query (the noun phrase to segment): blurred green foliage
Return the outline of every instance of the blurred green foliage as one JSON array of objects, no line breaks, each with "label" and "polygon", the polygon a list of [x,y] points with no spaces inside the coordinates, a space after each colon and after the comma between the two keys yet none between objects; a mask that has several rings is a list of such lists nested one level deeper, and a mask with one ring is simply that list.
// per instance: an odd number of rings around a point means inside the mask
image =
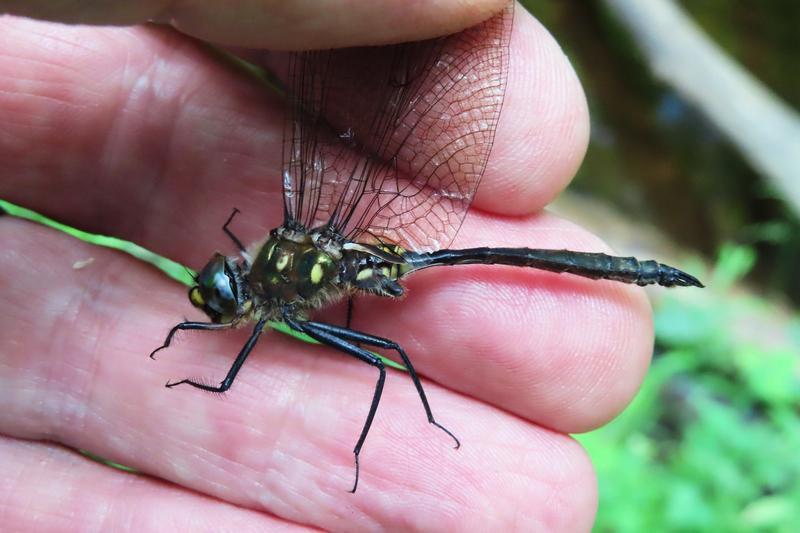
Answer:
[{"label": "blurred green foliage", "polygon": [[588,450],[599,473],[600,503],[595,532],[685,531],[732,532],[766,531],[783,532],[797,531],[800,518],[800,421],[797,414],[800,409],[800,320],[791,314],[768,322],[769,332],[759,323],[771,309],[765,301],[732,290],[732,284],[748,271],[755,259],[752,249],[726,246],[705,290],[692,295],[672,293],[656,307],[656,356],[640,394],[620,417],[601,429],[578,437]]}]

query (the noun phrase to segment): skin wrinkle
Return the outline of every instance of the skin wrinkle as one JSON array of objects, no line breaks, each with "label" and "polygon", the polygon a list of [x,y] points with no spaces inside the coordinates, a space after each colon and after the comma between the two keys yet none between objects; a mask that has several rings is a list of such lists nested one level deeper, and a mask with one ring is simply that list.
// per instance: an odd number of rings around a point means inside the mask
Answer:
[{"label": "skin wrinkle", "polygon": [[[472,359],[478,359],[486,357],[480,354],[486,354],[486,347],[485,337],[481,335],[469,335],[465,337],[460,334],[456,331],[451,331],[449,335],[455,335],[457,339],[457,344],[454,344],[458,352],[475,354]],[[468,316],[464,322],[468,323],[476,321]],[[444,328],[436,327],[440,334],[445,332]],[[491,360],[493,365],[497,364],[497,358]],[[498,368],[503,367],[502,362]],[[478,309],[483,308],[478,306]]]},{"label": "skin wrinkle", "polygon": [[[486,300],[478,298],[477,294],[488,294],[485,289],[490,288],[495,297],[503,290],[495,291],[494,283],[488,284],[482,281],[480,274],[465,273],[453,289],[467,295],[467,302],[473,301],[478,305],[468,305],[458,306],[455,314],[459,322],[470,323],[480,323],[483,319],[483,311],[486,307]],[[494,351],[495,343],[475,330],[465,336],[461,333],[454,330],[450,333],[458,339],[457,350],[461,352],[475,354],[475,358],[487,358],[494,367],[510,371],[515,371],[518,365],[512,362],[512,358],[502,357],[502,350],[499,354]],[[500,312],[496,317],[501,319],[507,316],[506,309],[501,309],[496,306],[490,306]],[[448,324],[453,317],[453,312],[447,317],[442,320]],[[448,286],[442,286],[443,290],[448,291]],[[443,331],[444,327],[440,327],[436,330]]]},{"label": "skin wrinkle", "polygon": [[[301,399],[303,395],[293,394],[289,395],[282,392],[306,388],[307,382],[312,378],[305,365],[300,373],[293,373],[294,379],[286,378],[287,368],[276,369],[273,361],[267,360],[263,365],[254,368],[255,361],[251,362],[250,372],[237,379],[235,386],[235,390],[240,402],[248,405],[250,410],[243,412],[243,418],[251,419],[267,412],[271,412],[276,408],[283,409]],[[253,380],[246,379],[248,374],[268,376],[266,383],[263,379]],[[262,398],[271,396],[276,398],[268,405],[263,405]],[[259,355],[266,355],[268,360],[270,354],[253,354],[257,359]],[[242,378],[242,384],[238,380]],[[301,381],[305,385],[300,385]]]},{"label": "skin wrinkle", "polygon": [[[4,516],[8,516],[8,509],[13,507],[12,499],[15,495],[24,492],[22,480],[28,480],[29,476],[25,475],[25,471],[27,464],[16,462],[12,462],[8,467],[3,469],[3,473],[2,482],[0,482],[0,515]],[[4,496],[2,488],[8,488]]]},{"label": "skin wrinkle", "polygon": [[[242,531],[261,531],[266,529],[266,519],[275,521],[269,531],[279,524],[275,518],[210,499],[147,476],[122,475],[118,472],[55,445],[39,443],[27,446],[24,441],[5,438],[0,441],[0,457],[6,457],[4,472],[19,471],[20,466],[27,467],[25,479],[34,482],[15,490],[5,482],[0,483],[0,498],[7,496],[13,498],[14,507],[6,511],[4,526],[13,530],[30,530],[35,523],[37,529],[46,528],[61,530],[151,530],[158,524],[159,531],[172,522],[178,529],[192,527],[187,522],[187,509],[195,513],[200,509],[210,508],[214,511],[210,521],[197,520],[197,527]],[[102,495],[113,493],[119,495],[115,512],[109,514],[109,527],[78,527],[75,521],[84,516],[96,516],[97,507],[109,505],[102,501]],[[32,512],[19,517],[19,510],[28,506],[19,505],[24,495],[34,502],[32,508],[37,510],[41,508],[58,510],[59,514],[49,513],[66,519],[57,526],[47,522],[47,516],[32,516]],[[69,496],[59,505],[53,505],[53,495],[66,491]],[[171,505],[178,507],[172,516],[165,515],[164,510]],[[113,521],[118,514],[121,521],[117,526]]]},{"label": "skin wrinkle", "polygon": [[[289,492],[285,495],[296,494],[301,496],[302,504],[292,505],[288,516],[303,516],[311,509],[318,505],[314,500],[308,497],[309,491],[294,486],[288,481],[279,485],[281,489]],[[377,525],[376,520],[358,506],[354,501],[352,505],[347,504],[342,512],[338,512],[337,505],[326,502],[325,509],[333,509],[335,517],[340,521],[353,519],[353,513],[357,512],[359,521]],[[321,485],[317,482],[316,487],[326,498],[332,502],[338,500],[338,492],[343,489],[335,483]],[[292,461],[307,467],[314,471],[320,470],[319,457],[313,456],[307,460],[297,455],[292,457]],[[325,473],[320,478],[326,479]]]},{"label": "skin wrinkle", "polygon": [[[41,105],[41,102],[56,104],[69,108],[75,112],[85,110],[85,107],[80,105],[65,101],[57,97],[44,94],[33,94],[27,93],[24,98],[34,101],[39,100],[38,104]],[[46,128],[50,125],[36,124],[34,125],[30,124],[30,116],[28,116],[28,122],[22,122],[16,125],[22,125],[29,128],[34,127]],[[0,91],[0,95],[5,95],[14,96],[18,94],[17,92],[4,91]],[[4,117],[4,126],[9,126],[10,124],[6,121],[6,117]]]},{"label": "skin wrinkle", "polygon": [[[496,356],[503,354],[502,350],[498,352],[490,350],[485,345],[484,336],[476,331],[473,334],[466,337],[459,336],[457,344],[460,350],[462,349],[468,353],[481,353],[486,352],[491,354],[494,353],[495,357],[492,361],[493,366],[499,363],[499,367],[503,369],[502,359],[498,360]],[[476,291],[469,287],[469,276],[465,279],[460,278],[453,289],[463,293],[471,294]],[[553,312],[540,304],[537,305],[527,306],[523,309],[536,309],[537,314],[549,315]],[[494,286],[491,292],[493,299],[497,294],[502,300],[502,289],[496,291]],[[540,292],[544,295],[550,294],[550,291],[536,291],[531,297],[535,303],[536,299],[536,294]],[[531,365],[531,375],[541,374],[546,375],[549,373],[535,371],[535,367]],[[556,341],[539,341],[539,345],[558,344]],[[512,279],[516,280],[517,278],[512,270],[506,270]],[[546,274],[535,274],[531,272],[529,274],[536,277],[541,276],[554,276]],[[439,288],[446,292],[449,288],[445,285],[440,284]],[[535,320],[526,320],[523,322],[535,324],[540,321]],[[549,330],[539,328],[543,332],[539,335],[549,334]],[[502,286],[503,280],[494,279],[493,285],[499,281]],[[469,322],[475,319],[467,319],[465,320],[459,320],[459,322]],[[520,285],[527,286],[529,282],[520,282]],[[468,308],[469,306],[459,305],[459,309]],[[482,309],[486,305],[481,305],[475,309]],[[478,270],[489,267],[479,267],[474,270]],[[559,331],[552,334],[560,336]],[[513,369],[514,364],[510,362],[511,366],[509,368]],[[512,320],[516,323],[520,323],[520,320]],[[490,294],[483,292],[478,292],[481,294]],[[476,277],[481,277],[476,272]],[[494,347],[493,343],[488,347]],[[501,306],[492,306],[494,308]],[[435,375],[433,379],[437,379]]]},{"label": "skin wrinkle", "polygon": [[[540,492],[547,495],[547,499],[542,503],[542,509],[547,511],[541,513],[544,522],[542,530],[555,530],[557,524],[563,522],[564,510],[569,510],[571,505],[562,498],[561,494],[573,494],[567,488],[573,485],[570,479],[564,477],[566,471],[562,470],[554,472],[562,476],[555,479],[538,479],[539,484],[546,488]],[[531,470],[524,468],[527,464],[539,462],[534,458],[532,450],[525,450],[519,456],[518,471]],[[572,458],[563,453],[563,449],[552,446],[548,449],[561,459],[565,459],[568,464],[573,462]],[[589,465],[587,457],[582,455],[584,462]],[[573,441],[575,449],[581,446]],[[574,478],[581,478],[583,474],[579,475],[573,475]]]},{"label": "skin wrinkle", "polygon": [[[245,397],[240,397],[239,400],[253,406],[251,413],[255,414],[261,411],[277,412],[281,415],[280,420],[277,424],[272,423],[269,427],[269,434],[265,431],[255,430],[257,434],[268,436],[273,448],[281,445],[282,440],[281,436],[286,432],[286,427],[292,423],[291,417],[296,413],[289,409],[276,409],[274,404],[266,406],[259,402],[259,397],[264,395],[258,389],[254,389],[257,394],[248,394],[248,391],[238,387],[236,393],[244,393]],[[307,384],[312,374],[305,371],[301,372],[304,374],[303,381]],[[261,426],[267,427],[263,424],[257,424],[254,426],[250,426],[250,431]],[[252,417],[244,415],[242,418],[243,423]],[[300,387],[300,390],[304,389],[306,385]],[[265,443],[265,448],[270,447]],[[272,390],[278,390],[274,386]],[[286,402],[288,404],[294,402]],[[248,395],[250,398],[248,402]],[[222,434],[226,432],[219,432]]]},{"label": "skin wrinkle", "polygon": [[[289,503],[292,498],[285,498],[283,494],[279,496],[270,488],[273,484],[282,487],[289,487],[290,494],[298,494],[306,506],[311,501],[307,496],[309,491],[303,491],[293,490],[290,483],[287,482],[283,471],[273,467],[268,467],[264,474],[265,478],[271,480],[265,485],[260,485],[261,490],[255,494],[256,508],[265,509],[269,509],[271,513],[284,518],[296,514],[297,509]],[[280,464],[285,461],[279,459],[274,464]],[[309,522],[313,521],[311,517],[306,517]],[[295,506],[302,509],[302,504]],[[273,449],[272,456],[277,455]]]},{"label": "skin wrinkle", "polygon": [[[179,223],[187,225],[186,233],[189,233],[193,229],[193,225],[192,221],[188,220],[183,220]],[[246,157],[251,158],[255,160],[257,156],[255,154],[249,155],[242,152]],[[172,183],[172,179],[162,179],[162,183],[166,184],[168,182]],[[168,173],[166,170],[162,172],[162,177]],[[231,245],[225,241],[226,247]],[[158,192],[154,188],[153,194]],[[227,152],[229,155],[235,152]],[[176,128],[175,134],[179,133]],[[182,109],[186,109],[183,107],[182,105]],[[169,160],[168,158],[165,160]],[[232,202],[227,202],[230,203]]]},{"label": "skin wrinkle", "polygon": [[[590,507],[594,510],[582,522],[583,527],[579,529],[573,525],[569,529],[574,531],[581,530],[589,530],[592,528],[599,503],[598,498],[597,481],[587,456],[586,460],[587,466],[581,476],[577,476],[568,483],[560,485],[559,490],[551,491],[545,504],[545,508],[565,509],[571,512],[574,507],[574,502],[569,501],[565,498],[564,494],[573,494],[581,492],[580,487],[586,485],[585,475],[589,475],[593,480],[593,490],[589,497],[591,501]],[[572,523],[580,521],[580,517],[572,513],[573,518]],[[548,505],[553,501],[559,502],[554,506]],[[555,514],[550,514],[554,522],[556,518]]]},{"label": "skin wrinkle", "polygon": [[[6,61],[11,62],[13,76],[9,76],[15,83],[24,82],[34,82],[45,85],[52,83],[54,79],[62,79],[56,74],[63,73],[68,73],[70,77],[87,83],[91,81],[79,67],[73,67],[71,63],[62,63],[55,61],[53,55],[48,55],[43,57],[33,54],[28,49],[14,54],[8,53],[0,53],[0,61]],[[40,74],[34,77],[22,77],[22,73],[37,66],[44,67],[36,72],[45,72],[45,77]],[[75,105],[67,99],[60,99],[59,102],[63,105]],[[100,97],[102,93],[92,93],[93,87],[89,84],[85,90]],[[26,96],[38,96],[30,91],[18,91]],[[4,26],[0,20],[0,29]],[[42,36],[43,40],[47,40],[47,36]],[[13,43],[13,39],[8,39],[9,43]],[[14,50],[10,46],[8,50]]]},{"label": "skin wrinkle", "polygon": [[[205,448],[197,447],[198,452],[195,456],[213,468],[220,470],[225,475],[222,477],[228,477],[229,473],[236,472],[237,468],[229,468],[226,463],[240,468],[244,466],[244,470],[248,470],[255,474],[253,477],[257,480],[263,473],[258,470],[254,467],[249,466],[245,463],[230,459],[223,455],[214,451],[214,446]],[[220,490],[219,494],[224,494],[230,491],[226,484],[218,483]],[[245,498],[241,503],[257,503],[259,499]],[[236,473],[236,480],[249,477]],[[292,460],[295,461],[299,460],[310,465],[312,464],[294,456]],[[294,516],[298,515],[295,511]],[[244,492],[248,494],[249,490]],[[225,449],[224,445],[221,449]],[[180,441],[187,444],[185,441]]]},{"label": "skin wrinkle", "polygon": [[114,529],[114,519],[119,517],[122,513],[129,516],[127,526],[132,518],[128,513],[123,513],[124,509],[124,503],[120,506],[120,502],[125,502],[124,493],[133,486],[135,482],[132,476],[124,476],[116,481],[111,488],[110,493],[119,497],[105,499],[97,505],[92,506],[94,521],[97,525],[97,531],[109,531]]},{"label": "skin wrinkle", "polygon": [[[461,473],[463,474],[452,476],[458,479],[462,482],[466,479],[469,479],[470,477],[468,472]],[[452,497],[454,494],[450,492],[447,492],[448,498]],[[470,509],[472,506],[471,504],[465,507]],[[485,476],[480,478],[485,481]],[[529,479],[534,480],[526,476],[525,479]],[[482,493],[484,491],[478,491],[478,494]],[[472,501],[468,497],[466,501]],[[461,464],[456,462],[456,469],[458,464]],[[472,484],[477,488],[479,486]],[[457,498],[453,501],[459,501]],[[464,486],[460,484],[459,487]],[[462,490],[458,492],[463,492]],[[513,473],[512,476],[513,478]]]},{"label": "skin wrinkle", "polygon": [[[10,31],[17,34],[12,41],[25,42],[29,36],[34,36],[40,38],[35,47],[44,49],[47,53],[51,53],[55,50],[62,52],[66,48],[68,49],[64,55],[74,51],[85,52],[89,55],[95,55],[102,56],[102,46],[89,46],[87,43],[95,45],[95,41],[88,40],[84,41],[62,38],[61,36],[50,31],[41,31],[42,25],[22,19],[17,21],[22,26],[25,28],[25,32],[17,32],[15,23],[7,24],[11,27]],[[66,63],[58,64],[54,62],[48,62],[48,59],[52,59],[52,56],[45,55],[43,60],[48,63],[49,67],[70,72],[83,78],[83,72],[78,67],[72,67],[71,63]],[[6,26],[5,21],[0,20],[0,26]],[[87,78],[83,81],[89,81]]]},{"label": "skin wrinkle", "polygon": [[[272,489],[263,493],[272,495],[270,499],[260,498],[260,504],[266,508],[270,503],[282,506],[278,514],[288,517],[294,517],[298,519],[316,515],[317,511],[324,509],[326,515],[332,508],[338,511],[337,505],[333,503],[336,499],[336,485],[315,483],[314,487],[319,493],[320,497],[316,500],[308,497],[310,491],[301,488],[292,483],[292,476],[282,475],[280,479],[282,483],[272,482]],[[343,502],[346,512],[342,513],[334,511],[329,518],[333,518],[333,524],[345,517],[351,520],[362,521],[371,521],[370,517],[359,509],[354,509],[350,502]],[[305,466],[315,472],[319,468],[296,456],[291,459],[293,465],[299,464],[299,467],[294,465],[292,472]],[[318,476],[324,479],[324,475]]]},{"label": "skin wrinkle", "polygon": [[[607,398],[611,389],[607,386],[609,381],[615,378],[612,376],[618,375],[624,360],[620,358],[609,358],[596,355],[591,358],[590,362],[597,362],[590,367],[595,369],[593,373],[594,380],[588,381],[588,386],[580,392],[579,400],[588,400],[592,398],[602,399]],[[624,324],[624,319],[617,321],[611,321],[611,329],[616,329],[620,331],[620,334],[616,334],[612,331],[607,331],[607,336],[622,339],[627,337],[627,329]],[[628,353],[631,351],[624,346],[619,350],[623,353]]]},{"label": "skin wrinkle", "polygon": [[[84,372],[86,388],[82,388],[83,404],[87,406],[92,406],[98,403],[93,400],[97,393],[97,384],[103,381],[95,378],[100,374],[101,358],[100,347],[104,345],[101,341],[103,334],[115,331],[114,323],[117,319],[111,318],[104,328],[100,329],[95,334],[87,336],[84,329],[82,336],[83,344],[87,344],[90,365]],[[91,304],[104,301],[107,297],[103,297],[101,293],[114,289],[113,280],[108,278],[113,278],[111,267],[115,265],[110,264],[105,271],[106,275],[99,276],[99,283],[87,285],[80,293],[73,322],[79,326],[83,324],[102,324],[99,320],[92,323],[91,319],[96,313]],[[77,427],[71,426],[81,434],[84,430],[86,415],[92,411],[88,409],[83,411]],[[83,315],[89,314],[89,320],[83,320]],[[92,274],[97,274],[96,269],[92,269]],[[68,332],[73,328],[67,328]]]},{"label": "skin wrinkle", "polygon": [[[578,399],[586,399],[587,403],[600,399],[611,398],[611,403],[618,406],[616,410],[621,410],[632,400],[635,390],[621,390],[608,384],[614,381],[616,376],[623,372],[629,363],[627,358],[614,357],[608,358],[584,349],[584,353],[593,354],[589,362],[596,361],[600,364],[588,365],[595,370],[595,379],[588,381],[589,386],[584,389]],[[637,323],[635,309],[642,306],[647,307],[641,311],[649,312],[649,302],[640,298],[635,299],[631,298],[629,293],[624,293],[623,298],[613,300],[616,304],[614,308],[615,319],[607,321],[611,326],[605,330],[605,338],[612,339],[621,339],[623,343],[619,348],[620,353],[636,353],[640,351],[632,342],[636,338],[630,326]],[[591,309],[596,314],[609,316],[609,305],[595,305],[599,301],[592,299],[586,303],[586,309]],[[642,361],[641,370],[637,373],[643,377],[649,365],[649,356]],[[640,380],[632,381],[637,391]]]},{"label": "skin wrinkle", "polygon": [[[56,395],[58,401],[43,402],[42,406],[46,409],[39,413],[45,429],[44,434],[46,438],[57,437],[66,428],[71,427],[73,417],[79,409],[80,403],[75,401],[81,397],[84,390],[84,386],[76,387],[73,382],[73,387],[64,388],[63,381],[59,376],[63,366],[56,364],[43,368],[44,383],[57,385],[53,390]],[[67,300],[62,307],[64,312],[58,313],[59,319],[54,320],[48,334],[44,335],[54,345],[61,345],[60,339],[69,332],[69,328],[59,327],[58,320],[66,322],[73,322],[78,310],[69,305],[72,300]],[[52,414],[47,411],[54,408]]]},{"label": "skin wrinkle", "polygon": [[[260,476],[265,475],[260,466],[247,466],[247,459],[253,456],[250,448],[240,447],[238,452],[229,452],[226,446],[220,446],[220,450],[225,450],[225,452],[235,454],[230,458],[226,460],[233,465],[240,465],[245,467],[245,470],[250,470],[253,474],[251,483],[256,483]],[[257,456],[259,461],[262,457],[266,457],[267,450],[274,450],[281,447],[279,436],[281,431],[274,434],[259,431],[257,435],[248,435],[247,444],[256,443],[260,444],[258,448],[260,453],[263,445],[264,451]],[[236,472],[236,468],[232,468],[230,472]],[[263,435],[263,438],[258,438],[258,435]]]},{"label": "skin wrinkle", "polygon": [[[72,381],[70,388],[61,392],[73,401],[59,402],[59,405],[81,404],[88,405],[94,405],[90,398],[96,393],[96,388],[90,385],[103,382],[87,378],[93,373],[96,374],[100,361],[99,350],[91,350],[94,355],[90,356],[92,362],[91,369],[83,375],[88,377],[83,381],[91,386],[87,387],[76,386]],[[76,420],[57,415],[54,419],[63,423],[55,427],[55,435],[81,434],[85,433],[86,412],[77,421],[78,425],[77,430],[75,426]],[[103,288],[113,288],[116,284],[103,282],[85,287],[77,293],[82,295],[81,301],[101,301],[105,298],[98,295]],[[65,306],[73,311],[74,315],[70,317],[65,313],[60,313],[60,319],[70,323],[84,323],[81,315],[93,311],[85,309],[85,305],[84,304]],[[115,264],[108,264],[105,272],[113,273]],[[70,327],[58,327],[54,328],[63,331],[71,331]],[[101,343],[95,338],[94,345],[96,349]],[[53,383],[59,383],[58,379],[50,378]],[[87,290],[91,293],[88,297],[83,291]],[[92,321],[90,316],[88,323],[101,323]],[[98,416],[102,417],[99,412],[94,414]],[[105,279],[106,275],[100,278]]]},{"label": "skin wrinkle", "polygon": [[[144,191],[140,205],[146,208],[143,217],[147,217],[147,210],[151,210],[162,202],[165,191],[165,182],[169,163],[174,152],[175,138],[178,131],[180,119],[184,112],[183,106],[175,105],[170,108],[171,112],[170,116],[164,116],[163,106],[152,105],[153,110],[159,109],[159,122],[169,126],[157,158],[157,162],[151,172],[152,177],[149,187]],[[111,115],[126,120],[128,115],[125,110],[130,106],[134,109],[142,106],[139,102],[142,97],[141,88],[141,80],[147,80],[146,91],[149,96],[148,100],[162,101],[161,96],[153,88],[163,70],[159,69],[161,64],[164,47],[159,47],[158,54],[148,61],[148,67],[132,77],[131,81],[125,86],[126,96],[120,95],[119,112]],[[146,242],[148,234],[145,224],[137,224],[137,220],[130,220],[128,227],[123,229],[123,233],[131,233],[133,241]],[[113,145],[121,146],[120,153],[124,154],[128,147],[124,143],[118,143],[115,135],[116,124],[111,123],[107,137],[108,143],[102,153],[116,152]],[[126,72],[135,70],[131,68],[131,54],[127,53],[123,79],[128,78]],[[177,55],[178,50],[173,50],[173,55]],[[155,78],[155,83],[150,79]]]},{"label": "skin wrinkle", "polygon": [[[408,450],[413,452],[413,451],[417,450],[416,446],[413,450]],[[431,445],[426,449],[432,449],[432,445]],[[372,484],[375,484],[375,480],[371,481]],[[381,425],[383,425],[383,421],[380,421]],[[425,442],[429,442],[427,439]],[[428,471],[428,469],[424,469],[427,471]],[[380,477],[380,472],[378,474]],[[383,479],[382,477],[379,479]]]},{"label": "skin wrinkle", "polygon": [[[120,103],[120,109],[123,115],[127,106],[135,110],[142,107],[142,94],[149,94],[149,107],[160,112],[152,120],[140,118],[138,111],[131,111],[138,125],[143,124],[145,128],[152,124],[167,124],[170,128],[162,133],[166,142],[161,142],[155,153],[159,154],[158,163],[150,173],[152,179],[139,204],[143,209],[143,218],[147,218],[147,212],[157,211],[159,205],[167,203],[170,199],[166,185],[173,180],[167,177],[174,173],[170,168],[173,163],[181,160],[176,148],[176,138],[180,135],[184,116],[190,115],[195,110],[190,102],[201,91],[201,87],[195,85],[188,92],[183,84],[181,90],[171,89],[169,95],[160,94],[155,88],[160,85],[170,87],[169,79],[175,77],[174,71],[177,65],[185,79],[194,79],[197,67],[193,65],[187,69],[186,61],[177,62],[173,57],[184,59],[188,54],[185,49],[195,47],[194,43],[174,46],[178,36],[165,34],[163,30],[147,32],[151,41],[158,41],[158,51],[145,61],[147,68],[132,76],[123,76],[133,78],[123,85],[128,91],[124,101]],[[127,228],[118,228],[124,234],[129,232],[131,240],[143,242],[147,240],[146,226],[133,219]],[[172,102],[171,115],[165,117],[163,109],[166,101]],[[137,92],[141,80],[148,80],[146,93]],[[121,153],[128,149],[126,143],[121,142]],[[130,66],[130,53],[126,68],[135,72]]]},{"label": "skin wrinkle", "polygon": [[88,408],[81,418],[82,424],[79,432],[71,428],[57,433],[57,441],[62,442],[69,447],[84,448],[91,445],[91,442],[84,442],[80,435],[84,435],[83,427],[89,428],[102,427],[114,428],[113,435],[105,445],[103,450],[95,450],[105,455],[124,461],[124,457],[130,456],[131,447],[120,446],[120,443],[141,441],[142,437],[146,436],[144,432],[119,425],[117,419],[101,410]]},{"label": "skin wrinkle", "polygon": [[[214,477],[203,476],[203,484],[208,484],[208,489],[203,492],[212,495],[217,495],[221,497],[231,492],[233,484],[224,482],[225,478],[229,477],[227,471],[221,466],[216,463],[213,459],[219,459],[222,463],[230,461],[223,456],[210,450],[209,447],[201,444],[194,444],[186,440],[180,439],[179,443],[182,449],[188,449],[194,458],[200,462],[195,471],[198,473],[207,469],[216,470],[223,474],[220,480],[216,481]],[[174,482],[186,482],[186,486],[191,487],[197,486],[197,477],[193,479],[183,479],[175,475]]]},{"label": "skin wrinkle", "polygon": [[[432,500],[436,502],[434,522],[436,526],[429,523],[422,525],[416,524],[431,514],[424,512],[418,512],[419,518],[414,523],[415,517],[410,516],[406,513],[394,513],[390,511],[390,506],[386,500],[392,499],[392,495],[400,495],[409,490],[422,492],[418,486],[401,486],[399,482],[378,474],[370,481],[374,486],[381,487],[381,490],[370,491],[368,498],[362,505],[367,508],[374,509],[374,516],[369,519],[378,524],[384,524],[383,528],[377,527],[373,530],[380,531],[386,529],[387,525],[390,529],[398,531],[429,531],[437,527],[443,530],[448,530],[443,523],[447,517],[444,513],[443,507],[452,497],[451,493],[437,492],[426,494],[424,499],[426,503]],[[398,507],[403,508],[409,499],[407,497]],[[419,511],[425,511],[419,507]]]}]

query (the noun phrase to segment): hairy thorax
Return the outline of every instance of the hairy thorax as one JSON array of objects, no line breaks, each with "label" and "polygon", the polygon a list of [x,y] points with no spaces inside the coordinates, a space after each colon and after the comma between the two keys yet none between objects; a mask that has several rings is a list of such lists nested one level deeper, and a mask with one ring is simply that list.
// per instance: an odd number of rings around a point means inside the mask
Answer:
[{"label": "hairy thorax", "polygon": [[260,249],[250,272],[249,281],[251,293],[267,305],[284,304],[295,304],[301,307],[315,307],[319,301],[325,301],[339,297],[341,292],[334,287],[338,278],[338,262],[327,253],[317,248],[310,239],[290,240],[274,235]]}]

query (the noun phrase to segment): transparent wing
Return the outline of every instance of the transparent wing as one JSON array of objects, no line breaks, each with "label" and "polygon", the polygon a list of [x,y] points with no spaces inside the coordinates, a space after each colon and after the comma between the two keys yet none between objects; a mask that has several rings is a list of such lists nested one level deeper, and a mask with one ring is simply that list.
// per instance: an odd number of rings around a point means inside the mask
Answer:
[{"label": "transparent wing", "polygon": [[432,40],[388,46],[294,53],[288,65],[289,112],[284,131],[283,178],[286,224],[301,224],[308,229],[327,226],[350,240],[387,240],[416,251],[433,251],[449,244],[459,229],[485,169],[492,146],[505,90],[513,5],[485,23],[450,36]]}]

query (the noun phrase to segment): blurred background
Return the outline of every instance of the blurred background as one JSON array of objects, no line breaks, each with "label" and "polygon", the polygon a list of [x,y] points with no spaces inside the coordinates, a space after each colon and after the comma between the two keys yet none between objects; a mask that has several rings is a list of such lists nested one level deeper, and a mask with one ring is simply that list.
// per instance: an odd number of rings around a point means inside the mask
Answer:
[{"label": "blurred background", "polygon": [[702,291],[652,291],[657,338],[653,365],[640,395],[622,416],[604,428],[576,437],[586,446],[598,470],[601,499],[596,532],[685,531],[796,531],[800,529],[800,325],[796,309],[800,300],[800,224],[800,117],[800,3],[791,1],[725,0],[595,0],[526,0],[522,3],[554,34],[575,67],[587,93],[592,119],[591,146],[575,181],[554,207],[561,215],[594,228],[615,248],[634,255],[658,257],[698,275],[709,287]]}]

